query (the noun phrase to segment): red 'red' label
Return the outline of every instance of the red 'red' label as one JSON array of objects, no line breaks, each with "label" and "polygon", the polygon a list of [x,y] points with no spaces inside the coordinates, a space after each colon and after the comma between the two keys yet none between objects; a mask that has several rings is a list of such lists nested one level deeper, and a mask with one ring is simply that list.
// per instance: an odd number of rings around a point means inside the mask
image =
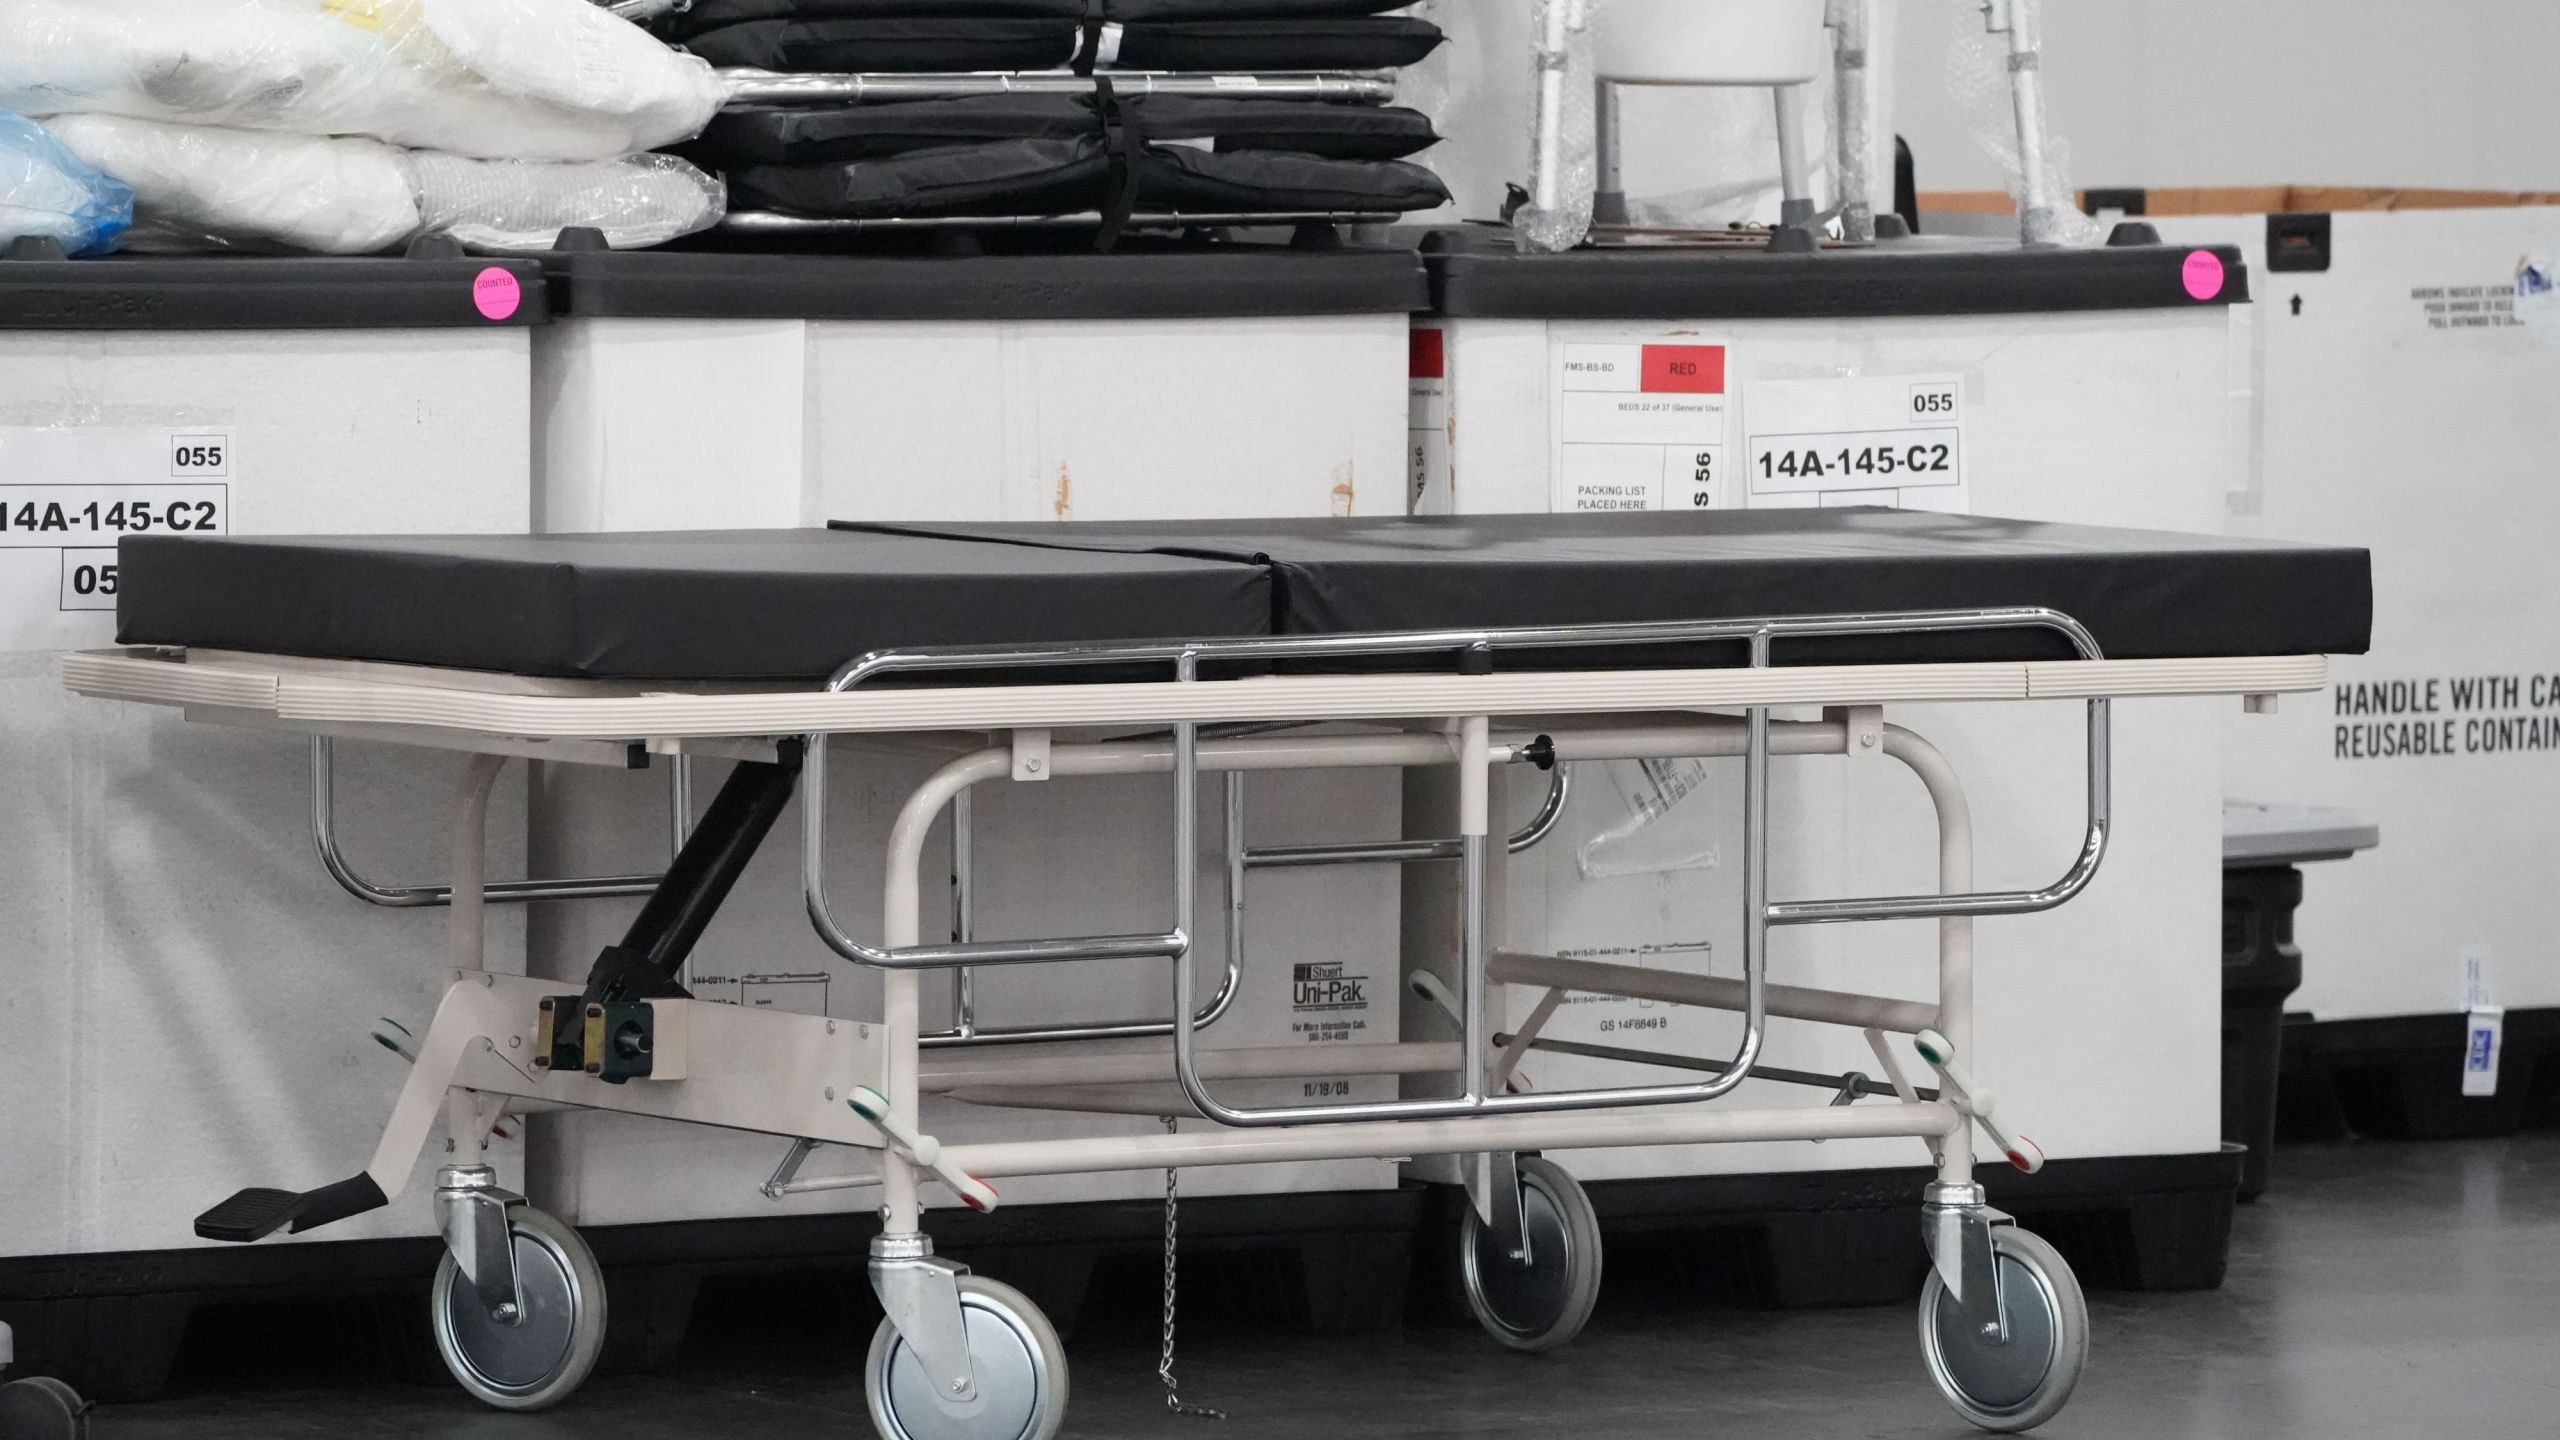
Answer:
[{"label": "red 'red' label", "polygon": [[1643,346],[1641,388],[1644,393],[1721,394],[1725,391],[1725,346],[1660,346]]},{"label": "red 'red' label", "polygon": [[1446,356],[1445,331],[1438,329],[1417,328],[1411,332],[1409,377],[1415,379],[1446,379]]}]

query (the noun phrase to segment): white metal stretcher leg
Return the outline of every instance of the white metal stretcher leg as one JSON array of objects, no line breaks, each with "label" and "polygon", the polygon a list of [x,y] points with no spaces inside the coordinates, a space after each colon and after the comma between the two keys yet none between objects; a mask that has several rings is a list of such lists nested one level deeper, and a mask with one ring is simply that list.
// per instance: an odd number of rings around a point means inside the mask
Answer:
[{"label": "white metal stretcher leg", "polygon": [[[386,1197],[397,1196],[406,1184],[446,1104],[448,1091],[459,1070],[466,1046],[477,1041],[480,1031],[459,1012],[454,992],[449,990],[423,1040],[367,1172]],[[497,755],[472,755],[456,793],[448,827],[452,898],[446,918],[446,957],[455,982],[485,977],[486,821],[491,790],[508,759]],[[454,1156],[455,1165],[475,1162],[475,1154]]]},{"label": "white metal stretcher leg", "polygon": [[[894,1144],[881,1153],[882,1234],[874,1240],[868,1273],[888,1319],[928,1379],[936,1399],[965,1404],[978,1392],[958,1285],[965,1269],[936,1255],[921,1227],[920,1164]],[[920,1114],[921,973],[910,970],[883,971],[883,1011],[880,1091],[895,1116],[911,1125]],[[946,796],[927,807],[912,802],[902,811],[890,837],[883,912],[885,944],[891,949],[911,947],[920,941],[921,856],[933,819],[949,803]],[[811,783],[824,784],[823,766]]]},{"label": "white metal stretcher leg", "polygon": [[[1933,744],[1900,726],[1886,726],[1885,753],[1902,762],[1921,781],[1933,804],[1939,833],[1939,881],[1942,892],[1954,894],[1969,892],[1973,882],[1973,829],[1969,801],[1953,767]],[[1971,1054],[1974,1030],[1974,918],[1952,915],[1939,920],[1939,1004],[1937,1030],[1948,1036],[1962,1054]],[[1941,1143],[1938,1159],[1941,1183],[1971,1183],[1973,1156],[1971,1121],[1960,1116]]]},{"label": "white metal stretcher leg", "polygon": [[452,892],[446,930],[448,964],[457,971],[478,971],[485,968],[486,821],[490,795],[508,759],[497,755],[470,756],[456,796],[449,829]]},{"label": "white metal stretcher leg", "polygon": [[[1989,1207],[1974,1174],[1974,1122],[1951,1090],[1942,1087],[1951,1113],[1946,1130],[1933,1140],[1939,1175],[1924,1193],[1923,1221],[1934,1270],[1948,1291],[1977,1323],[1993,1326],[2006,1338],[2006,1308],[2000,1304],[2000,1271],[1990,1230],[2010,1217]],[[1969,802],[1951,764],[1933,745],[1899,726],[1885,729],[1886,753],[1902,761],[1921,780],[1932,800],[1938,821],[1941,890],[1963,894],[1973,882],[1973,833]],[[1939,1032],[1949,1038],[1960,1054],[1970,1053],[1974,1031],[1974,919],[1967,915],[1940,918]]]}]

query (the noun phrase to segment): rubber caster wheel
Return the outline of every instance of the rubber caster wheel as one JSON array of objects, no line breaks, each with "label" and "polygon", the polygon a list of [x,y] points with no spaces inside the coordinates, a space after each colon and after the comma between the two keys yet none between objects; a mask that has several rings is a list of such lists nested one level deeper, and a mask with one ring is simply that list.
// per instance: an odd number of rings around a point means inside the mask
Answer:
[{"label": "rubber caster wheel", "polygon": [[2088,1312],[2081,1288],[2066,1263],[2048,1242],[2015,1226],[2002,1225],[1991,1230],[2010,1332],[2006,1345],[1978,1331],[1932,1270],[1919,1306],[1919,1336],[1932,1377],[1951,1406],[1968,1421],[1986,1430],[2005,1433],[2027,1431],[2050,1420],[2065,1407],[2085,1367],[2088,1347]]},{"label": "rubber caster wheel", "polygon": [[70,1385],[52,1378],[30,1377],[0,1385],[0,1440],[83,1440],[88,1434],[88,1406]]},{"label": "rubber caster wheel", "polygon": [[956,1280],[976,1385],[976,1395],[963,1405],[944,1402],[892,1324],[884,1320],[875,1334],[865,1370],[865,1390],[874,1425],[884,1440],[1053,1440],[1061,1427],[1068,1401],[1067,1362],[1052,1324],[1027,1298],[1010,1286],[972,1274]]},{"label": "rubber caster wheel", "polygon": [[538,1210],[518,1205],[508,1211],[523,1314],[509,1321],[493,1314],[449,1253],[438,1269],[431,1302],[434,1334],[445,1364],[464,1389],[489,1406],[510,1411],[540,1410],[567,1398],[585,1381],[601,1353],[607,1325],[606,1292],[601,1272],[585,1242],[568,1225]]},{"label": "rubber caster wheel", "polygon": [[1501,1343],[1526,1353],[1550,1350],[1570,1342],[1585,1327],[1597,1299],[1602,1272],[1602,1243],[1596,1215],[1582,1186],[1562,1169],[1541,1157],[1517,1159],[1523,1225],[1530,1243],[1531,1264],[1523,1269],[1502,1253],[1470,1205],[1461,1237],[1462,1276],[1469,1306],[1482,1326]]}]

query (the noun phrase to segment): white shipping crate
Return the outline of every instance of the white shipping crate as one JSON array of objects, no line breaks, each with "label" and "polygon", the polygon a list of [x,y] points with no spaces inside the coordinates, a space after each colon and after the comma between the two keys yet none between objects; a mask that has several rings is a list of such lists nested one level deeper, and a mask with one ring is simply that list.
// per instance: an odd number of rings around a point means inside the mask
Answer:
[{"label": "white shipping crate", "polygon": [[[2065,522],[2214,532],[2246,436],[2244,275],[2218,255],[2210,300],[2189,290],[2184,252],[1974,253],[1932,248],[1798,261],[1653,253],[1583,257],[1588,285],[1543,278],[1536,260],[1442,257],[1443,316],[1421,322],[1415,346],[1413,488],[1422,513],[1878,504]],[[2210,1153],[2218,1147],[2220,718],[2211,701],[2142,701],[2115,705],[2114,836],[2106,867],[2088,892],[2056,913],[1977,922],[1979,1054],[1970,1063],[2012,1119],[2056,1158]],[[1583,767],[1560,828],[1541,846],[1509,860],[1503,945],[1514,949],[1736,976],[1741,946],[1740,781],[1737,761]],[[1988,888],[2039,887],[2066,870],[2084,826],[2082,707],[2050,704],[2000,708],[1907,706],[1887,714],[1945,749],[1965,782],[1977,822],[1977,879]],[[1935,889],[1935,826],[1921,789],[1895,762],[1795,759],[1773,765],[1773,898],[1913,893]],[[1934,993],[1934,924],[1811,927],[1773,932],[1775,980],[1914,998]],[[1587,1179],[1916,1165],[1923,1156],[1909,1142],[1865,1141],[1575,1153],[1566,1162]],[[1739,1017],[1626,1000],[1577,999],[1546,1032],[1564,1040],[1723,1059],[1739,1044]],[[1776,1021],[1766,1062],[1827,1073],[1878,1068],[1855,1032]],[[1537,1088],[1654,1082],[1667,1071],[1543,1054],[1524,1067]],[[1737,1102],[1820,1103],[1805,1091],[1753,1082]],[[1538,804],[1545,778],[1519,775],[1510,796],[1514,824]],[[1537,993],[1512,987],[1508,1013],[1521,1020]],[[2013,314],[2022,293],[2044,298],[2042,312]]]},{"label": "white shipping crate", "polygon": [[[370,1155],[405,1070],[368,1036],[380,1016],[422,1026],[442,988],[442,911],[379,911],[341,892],[311,853],[309,742],[76,697],[60,688],[58,652],[113,643],[117,535],[149,533],[429,533],[522,531],[529,512],[528,326],[543,308],[531,267],[403,261],[0,263],[0,740],[0,792],[11,796],[11,824],[0,828],[0,948],[8,977],[0,1017],[0,1257],[88,1255],[194,1246],[193,1217],[244,1186],[315,1187],[356,1172]],[[346,746],[336,812],[356,862],[379,877],[423,882],[446,869],[441,803],[460,776],[458,759]],[[434,1233],[423,1182],[393,1205],[315,1236],[327,1240]],[[500,911],[492,921],[491,968],[521,968],[521,927]],[[481,275],[514,285],[520,308],[493,319],[472,298]],[[504,792],[494,831],[521,825],[520,787]],[[521,847],[499,844],[491,873],[511,874]]]},{"label": "white shipping crate", "polygon": [[[2384,844],[2348,865],[2307,867],[2297,935],[2306,957],[2303,984],[2288,1005],[2326,1021],[2560,1006],[2560,896],[2549,882],[2549,859],[2560,838],[2560,612],[2549,600],[2549,578],[2560,561],[2560,498],[2549,482],[2550,456],[2560,448],[2560,313],[2551,284],[2560,259],[2560,208],[2510,206],[2460,210],[2335,211],[2275,219],[2248,214],[2153,219],[2175,241],[2239,245],[2265,277],[2255,376],[2262,422],[2227,524],[2234,533],[2370,547],[2376,608],[2373,653],[2338,660],[2330,690],[2230,733],[2230,792],[2241,799],[2344,807],[2379,825]],[[2271,232],[2285,255],[2266,255]]]},{"label": "white shipping crate", "polygon": [[[1400,513],[1408,320],[1423,294],[1410,252],[909,261],[582,255],[570,311],[537,348],[539,515],[548,532],[819,525],[831,519],[929,521],[1256,517]],[[1170,916],[1168,780],[1096,779],[979,787],[975,828],[978,937],[1120,932],[1162,926]],[[1209,1047],[1394,1043],[1399,1023],[1394,963],[1400,884],[1391,869],[1265,872],[1252,878],[1244,984],[1233,1010],[1205,1036]],[[783,1154],[782,1142],[575,1115],[535,1142],[538,1192],[581,1225],[840,1211],[876,1204],[875,1189],[764,1199],[755,1189]],[[796,803],[703,940],[688,979],[703,996],[876,1019],[879,978],[827,951],[802,914]],[[618,870],[664,857],[664,789],[647,778],[554,771],[535,796],[537,854],[550,869]],[[883,844],[896,809],[934,760],[840,743],[830,797],[833,904],[854,934],[878,933]],[[1159,962],[985,970],[976,981],[982,1027],[1156,1019],[1170,1012],[1170,973]],[[1249,842],[1257,846],[1395,836],[1400,808],[1392,776],[1257,775],[1248,793]],[[1161,1122],[927,1103],[925,1125],[948,1142],[1149,1132]],[[1206,1168],[1184,1178],[1200,1194],[1391,1188],[1392,1163]],[[632,905],[581,905],[536,921],[535,971],[576,978],[627,923]],[[1219,782],[1203,784],[1198,975],[1205,998],[1224,963]],[[1160,1174],[1010,1180],[1007,1203],[1128,1198],[1159,1193]],[[1303,1081],[1231,1085],[1240,1102],[1391,1097],[1391,1079],[1311,1091]],[[1298,968],[1350,958],[1346,973],[1371,979],[1356,1004],[1298,989]],[[925,977],[927,1026],[950,1023],[949,981]],[[949,934],[948,895],[926,895],[926,937]],[[948,834],[939,826],[925,853],[929,888],[945,873]],[[854,1157],[823,1152],[804,1173],[840,1172]],[[723,767],[702,765],[703,801]]]}]

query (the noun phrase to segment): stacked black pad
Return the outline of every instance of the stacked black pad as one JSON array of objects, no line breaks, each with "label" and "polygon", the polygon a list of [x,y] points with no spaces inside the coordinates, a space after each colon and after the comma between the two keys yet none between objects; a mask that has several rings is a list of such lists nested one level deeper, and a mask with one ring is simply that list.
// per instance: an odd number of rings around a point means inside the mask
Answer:
[{"label": "stacked black pad", "polygon": [[726,174],[732,207],[834,219],[1065,214],[1097,209],[1112,188],[1113,166],[1104,140],[1090,136],[1065,139],[1028,139],[932,148],[876,160],[833,166],[737,168]]},{"label": "stacked black pad", "polygon": [[1121,210],[1181,213],[1409,213],[1445,204],[1448,191],[1431,171],[1401,160],[1437,141],[1427,118],[1409,110],[1239,99],[1087,96],[996,95],[828,110],[750,109],[722,115],[689,154],[727,176],[734,204],[839,220],[962,215],[997,216]]},{"label": "stacked black pad", "polygon": [[[719,114],[687,153],[709,168],[824,165],[873,160],[937,147],[1019,140],[1064,140],[1100,134],[1106,128],[1100,104],[1093,96],[1004,94],[835,108],[748,107]],[[1332,159],[1381,161],[1407,158],[1438,143],[1429,117],[1406,108],[1159,95],[1120,97],[1117,104],[1122,121],[1151,143],[1209,141],[1217,151],[1281,151]]]},{"label": "stacked black pad", "polygon": [[1134,171],[1133,197],[1137,210],[1179,213],[1411,213],[1435,209],[1449,202],[1451,195],[1434,171],[1404,162],[1356,162],[1274,151],[1205,152],[1178,147],[1147,147],[1148,161]]},{"label": "stacked black pad", "polygon": [[1414,213],[1447,204],[1450,195],[1433,171],[1409,163],[1344,161],[1280,152],[1213,153],[1152,147],[1146,163],[1133,169],[1117,165],[1102,139],[1028,140],[936,149],[838,166],[740,168],[726,175],[733,205],[820,218],[856,220],[936,216],[1038,216],[1120,208],[1147,214],[1253,215]]},{"label": "stacked black pad", "polygon": [[1243,73],[1386,69],[1418,63],[1442,42],[1442,31],[1427,22],[1386,16],[1152,21],[1106,30],[1076,18],[1027,18],[1011,14],[968,18],[904,15],[749,20],[685,34],[683,46],[714,64],[790,72],[897,73],[1074,69],[1179,70]]},{"label": "stacked black pad", "polygon": [[717,66],[754,68],[789,73],[818,72],[908,73],[982,70],[1041,71],[1067,66],[1080,48],[1082,29],[1072,21],[996,18],[963,20],[903,17],[873,20],[773,20],[746,22],[690,35],[682,41],[686,49]]},{"label": "stacked black pad", "polygon": [[742,23],[770,20],[882,19],[1033,20],[1109,23],[1336,18],[1375,15],[1404,7],[1410,0],[697,0],[685,10],[652,22],[664,33],[680,38]]}]

